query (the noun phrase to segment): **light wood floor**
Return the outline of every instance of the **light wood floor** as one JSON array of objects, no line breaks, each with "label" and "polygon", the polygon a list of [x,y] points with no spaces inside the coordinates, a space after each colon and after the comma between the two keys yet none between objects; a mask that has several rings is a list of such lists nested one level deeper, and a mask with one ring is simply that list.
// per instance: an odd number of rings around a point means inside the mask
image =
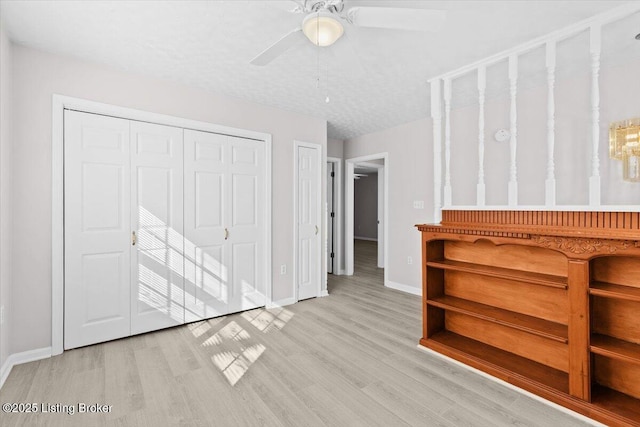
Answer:
[{"label": "light wood floor", "polygon": [[382,287],[382,270],[375,268],[375,242],[357,242],[356,273],[353,277],[330,276],[328,297],[309,300],[281,309],[252,311],[70,351],[55,357],[14,367],[0,394],[0,402],[28,402],[73,405],[77,411],[77,403],[113,405],[109,414],[52,413],[33,415],[0,414],[0,423],[3,427],[48,425],[71,426],[296,426],[513,426],[577,426],[586,424],[581,421],[433,355],[416,348],[421,331],[419,297]]}]

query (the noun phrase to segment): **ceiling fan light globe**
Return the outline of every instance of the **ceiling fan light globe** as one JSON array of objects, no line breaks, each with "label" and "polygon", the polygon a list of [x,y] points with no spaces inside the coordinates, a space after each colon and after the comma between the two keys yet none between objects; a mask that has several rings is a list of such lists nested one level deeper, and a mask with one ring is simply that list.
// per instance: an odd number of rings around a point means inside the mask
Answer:
[{"label": "ceiling fan light globe", "polygon": [[336,42],[344,33],[344,29],[342,25],[339,21],[329,14],[319,12],[321,13],[312,13],[305,18],[302,26],[303,32],[308,39],[315,45],[323,47],[329,46]]}]

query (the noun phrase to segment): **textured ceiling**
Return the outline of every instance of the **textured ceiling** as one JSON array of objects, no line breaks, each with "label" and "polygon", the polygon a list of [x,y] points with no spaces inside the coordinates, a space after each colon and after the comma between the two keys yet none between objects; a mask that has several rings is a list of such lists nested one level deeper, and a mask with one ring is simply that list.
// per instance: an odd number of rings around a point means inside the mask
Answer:
[{"label": "textured ceiling", "polygon": [[208,90],[326,119],[330,138],[347,139],[425,117],[429,114],[428,78],[453,69],[627,2],[617,1],[371,1],[345,0],[345,6],[390,6],[448,10],[447,22],[442,32],[429,33],[363,28],[346,25],[345,36],[330,48],[318,48],[303,42],[264,67],[249,65],[249,61],[278,38],[300,25],[303,15],[288,13],[282,2],[258,1],[25,1],[0,0],[0,16],[11,39],[17,43],[56,53],[70,55],[133,72],[174,80]]}]

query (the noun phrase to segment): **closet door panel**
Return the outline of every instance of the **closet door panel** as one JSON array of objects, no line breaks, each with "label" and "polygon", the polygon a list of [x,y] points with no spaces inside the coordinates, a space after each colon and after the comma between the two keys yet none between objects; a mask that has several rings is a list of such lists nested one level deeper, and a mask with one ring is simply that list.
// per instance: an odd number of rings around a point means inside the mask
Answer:
[{"label": "closet door panel", "polygon": [[217,134],[189,130],[185,130],[185,260],[186,264],[185,301],[185,311],[186,321],[200,320],[229,313],[230,271],[229,258],[226,239],[228,235],[228,180],[227,175],[230,156],[226,136]]},{"label": "closet door panel", "polygon": [[132,228],[136,234],[136,243],[133,247],[131,271],[131,333],[135,334],[163,328],[184,323],[184,247],[183,222],[183,129],[140,122],[131,122],[131,167],[132,171],[131,218]]},{"label": "closet door panel", "polygon": [[263,142],[236,137],[227,137],[231,154],[229,169],[229,194],[228,203],[231,208],[228,244],[231,258],[232,271],[230,307],[231,312],[251,309],[265,305],[264,266],[265,249],[262,244],[265,231],[264,216],[264,197],[266,190],[264,174],[264,160],[265,154]]},{"label": "closet door panel", "polygon": [[129,122],[121,119],[65,110],[65,156],[64,163],[65,185],[65,273],[64,348],[68,349],[128,336],[130,332],[129,269],[130,260],[129,185]]}]

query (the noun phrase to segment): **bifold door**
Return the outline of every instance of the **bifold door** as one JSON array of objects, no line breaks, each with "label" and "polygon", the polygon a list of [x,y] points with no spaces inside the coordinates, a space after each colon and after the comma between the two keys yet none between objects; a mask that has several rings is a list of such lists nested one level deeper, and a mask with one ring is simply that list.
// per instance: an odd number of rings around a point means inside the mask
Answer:
[{"label": "bifold door", "polygon": [[64,332],[65,348],[71,348],[130,335],[130,266],[131,262],[130,185],[130,136],[129,121],[96,115],[65,112],[65,289]]},{"label": "bifold door", "polygon": [[187,322],[259,307],[265,305],[264,266],[265,250],[261,240],[265,233],[264,212],[265,208],[264,147],[263,142],[223,135],[189,130],[185,130],[185,274],[186,279],[185,314]]},{"label": "bifold door", "polygon": [[131,216],[132,238],[131,275],[131,335],[164,328],[184,323],[184,250],[183,227],[183,132],[182,128],[130,121],[131,149],[130,157],[131,165]]},{"label": "bifold door", "polygon": [[265,305],[264,265],[265,197],[264,142],[72,111],[65,111],[65,349],[73,348]]}]

